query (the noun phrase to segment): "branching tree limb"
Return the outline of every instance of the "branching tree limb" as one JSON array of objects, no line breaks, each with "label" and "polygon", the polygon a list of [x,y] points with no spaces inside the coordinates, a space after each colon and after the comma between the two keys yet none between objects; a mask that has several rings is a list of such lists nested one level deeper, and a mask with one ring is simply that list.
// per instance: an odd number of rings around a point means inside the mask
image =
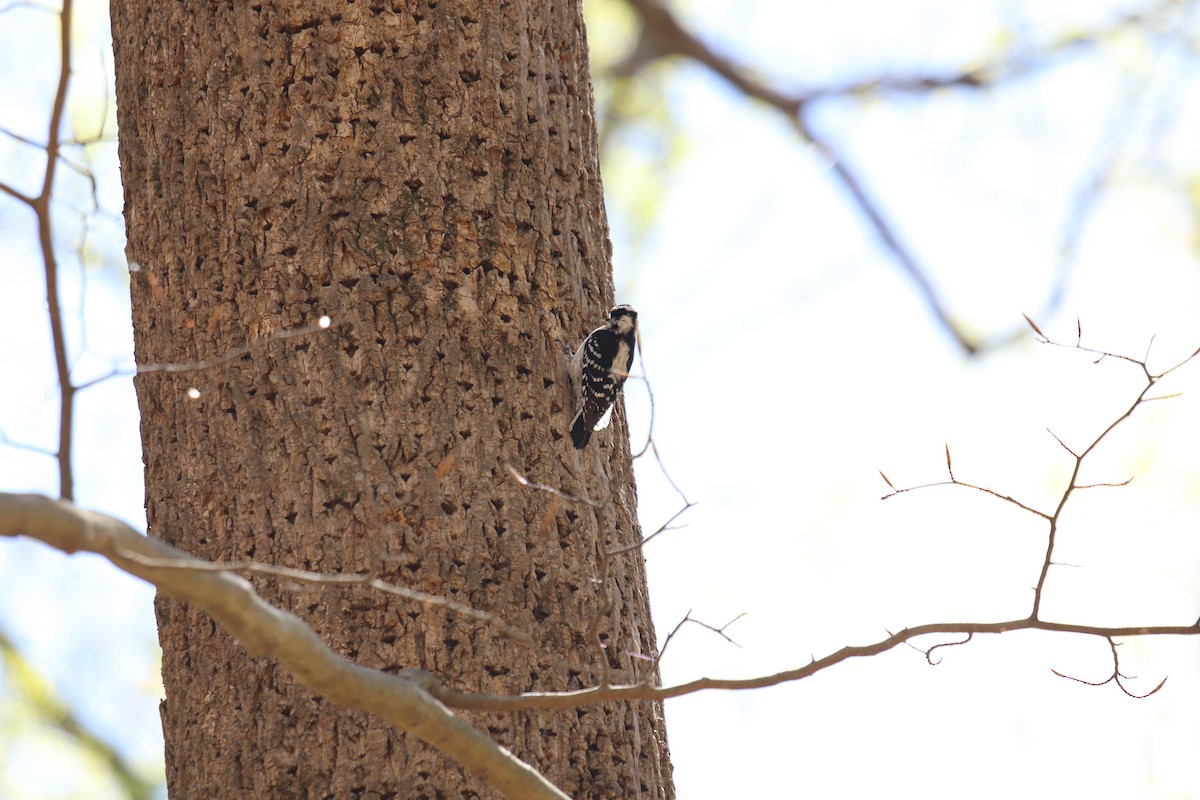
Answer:
[{"label": "branching tree limb", "polygon": [[[859,169],[850,163],[832,140],[815,130],[810,111],[820,101],[836,98],[921,93],[947,89],[982,90],[1041,70],[1083,47],[1093,46],[1134,25],[1168,24],[1160,20],[1180,10],[1181,4],[1168,0],[1117,16],[1111,23],[1096,29],[1074,33],[1034,50],[1018,46],[989,61],[957,71],[928,74],[887,74],[793,91],[779,90],[743,65],[709,46],[702,37],[682,24],[662,0],[626,0],[642,23],[639,41],[630,56],[613,69],[617,77],[629,77],[648,64],[665,57],[677,56],[692,60],[729,84],[744,97],[762,102],[786,117],[801,138],[821,154],[872,232],[912,282],[933,318],[968,356],[1012,340],[1021,332],[1017,329],[986,341],[970,333],[955,316],[930,274],[889,217],[882,204],[868,189],[869,182]],[[1053,310],[1065,293],[1067,251],[1075,245],[1087,215],[1128,134],[1126,122],[1072,202],[1066,231],[1063,237],[1063,257],[1043,310]]]},{"label": "branching tree limb", "polygon": [[58,443],[56,456],[59,472],[59,495],[70,500],[74,495],[74,476],[72,467],[73,411],[77,388],[72,381],[59,288],[59,267],[54,247],[54,229],[51,205],[61,148],[61,130],[66,108],[67,93],[70,80],[71,36],[73,13],[73,0],[63,0],[59,15],[60,35],[60,60],[59,75],[50,114],[45,150],[46,160],[41,187],[37,196],[30,196],[5,183],[0,183],[0,192],[28,206],[36,216],[46,289],[46,298],[60,397]]}]

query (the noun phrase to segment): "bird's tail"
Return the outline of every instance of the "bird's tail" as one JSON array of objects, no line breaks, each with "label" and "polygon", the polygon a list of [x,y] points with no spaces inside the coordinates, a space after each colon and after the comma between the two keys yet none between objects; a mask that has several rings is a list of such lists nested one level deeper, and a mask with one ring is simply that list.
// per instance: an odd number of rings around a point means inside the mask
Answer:
[{"label": "bird's tail", "polygon": [[586,424],[582,408],[574,418],[571,430],[571,437],[573,444],[576,449],[583,449],[588,443],[592,434],[592,426]]}]

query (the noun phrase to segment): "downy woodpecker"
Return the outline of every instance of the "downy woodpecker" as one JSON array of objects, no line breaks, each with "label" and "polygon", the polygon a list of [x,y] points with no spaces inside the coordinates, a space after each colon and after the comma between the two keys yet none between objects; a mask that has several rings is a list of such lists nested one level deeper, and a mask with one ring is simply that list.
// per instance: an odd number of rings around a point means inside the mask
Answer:
[{"label": "downy woodpecker", "polygon": [[576,449],[582,449],[587,445],[594,430],[600,430],[608,425],[614,403],[629,373],[637,341],[637,313],[630,305],[618,305],[610,310],[609,321],[589,334],[572,357],[569,370],[576,403],[576,412],[571,425],[571,438]]}]

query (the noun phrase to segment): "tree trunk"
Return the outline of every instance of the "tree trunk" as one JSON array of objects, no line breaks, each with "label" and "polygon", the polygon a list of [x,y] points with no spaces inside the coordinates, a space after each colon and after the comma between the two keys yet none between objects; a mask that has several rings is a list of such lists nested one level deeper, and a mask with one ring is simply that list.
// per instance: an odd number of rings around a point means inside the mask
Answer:
[{"label": "tree trunk", "polygon": [[[137,362],[194,365],[191,371],[155,371],[138,375],[150,532],[206,559],[259,561],[327,572],[365,572],[490,612],[533,634],[530,645],[506,638],[484,622],[358,587],[303,588],[255,578],[265,597],[305,618],[333,648],[366,667],[431,669],[455,687],[498,693],[579,688],[603,680],[602,652],[613,680],[644,680],[642,655],[656,652],[641,553],[616,556],[603,575],[600,553],[640,540],[624,418],[577,452],[565,436],[571,416],[562,344],[574,345],[601,320],[613,297],[584,28],[578,2],[529,1],[160,3],[150,0],[115,0],[112,13]],[[429,748],[362,713],[344,712],[298,686],[274,664],[253,660],[195,610],[161,598],[157,605],[167,698],[162,710],[172,797],[496,797]],[[673,797],[661,707],[595,706],[565,713],[470,716],[471,720],[575,797]],[[611,502],[595,508],[516,484],[508,465],[535,481]],[[281,337],[325,314],[332,329]]]}]

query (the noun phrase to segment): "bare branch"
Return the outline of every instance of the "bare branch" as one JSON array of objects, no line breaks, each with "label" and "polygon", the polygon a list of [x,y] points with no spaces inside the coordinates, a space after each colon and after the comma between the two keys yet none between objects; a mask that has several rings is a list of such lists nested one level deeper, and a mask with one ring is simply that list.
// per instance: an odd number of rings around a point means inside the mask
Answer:
[{"label": "bare branch", "polygon": [[727,628],[746,616],[749,612],[742,612],[718,628],[693,618],[688,619],[693,623],[718,634],[728,642],[740,648],[742,646],[726,634]]},{"label": "bare branch", "polygon": [[646,387],[649,403],[649,419],[646,442],[638,452],[631,457],[635,460],[643,456],[650,447],[653,440],[653,435],[655,420],[655,402],[652,388],[648,379],[644,377],[646,374],[640,328],[637,333],[637,351],[639,367],[642,377],[640,379]]},{"label": "bare branch", "polygon": [[35,205],[36,199],[19,191],[5,182],[0,182],[0,192],[10,196],[22,203],[31,207]]},{"label": "bare branch", "polygon": [[479,620],[495,627],[507,636],[530,643],[533,639],[528,632],[515,628],[494,615],[447,598],[403,587],[360,573],[320,573],[292,568],[276,566],[254,561],[222,562],[210,562],[199,559],[154,559],[118,547],[114,551],[122,557],[146,567],[220,573],[261,575],[309,584],[328,585],[359,585],[419,603],[425,607],[443,607],[452,612]]},{"label": "bare branch", "polygon": [[1063,442],[1063,441],[1054,431],[1047,427],[1046,430],[1059,444],[1065,451],[1075,458],[1079,458],[1079,455]]},{"label": "bare branch", "polygon": [[654,675],[674,638],[682,628],[690,619],[692,609],[689,609],[683,617],[666,636],[663,643],[653,661],[653,668],[649,670],[643,685],[650,685]]},{"label": "bare branch", "polygon": [[[1078,489],[1127,485],[1133,478],[1118,484],[1080,484],[1078,480],[1084,459],[1119,425],[1131,416],[1138,407],[1150,400],[1148,393],[1159,380],[1200,355],[1200,349],[1163,372],[1157,374],[1151,373],[1145,361],[1132,357],[1084,347],[1079,341],[1074,345],[1063,344],[1044,337],[1035,323],[1026,317],[1032,327],[1042,338],[1043,343],[1075,350],[1098,356],[1097,363],[1107,358],[1126,362],[1137,366],[1144,376],[1144,384],[1136,397],[1123,411],[1081,451],[1072,450],[1053,430],[1046,429],[1074,460],[1070,477],[1060,494],[1054,512],[1050,514],[1038,511],[1012,498],[989,489],[971,485],[957,480],[951,471],[949,481],[935,482],[894,491],[881,499],[887,499],[904,492],[944,485],[966,486],[988,493],[1047,520],[1046,544],[1041,567],[1034,590],[1030,620],[1038,619],[1051,566],[1056,566],[1054,555],[1060,517],[1073,492]],[[948,446],[946,451],[947,469],[951,468]],[[1082,327],[1077,318],[1077,330],[1081,336]]]},{"label": "bare branch", "polygon": [[1112,682],[1125,694],[1134,699],[1145,699],[1161,690],[1166,683],[1167,677],[1163,678],[1155,687],[1145,694],[1138,694],[1132,691],[1124,684],[1124,680],[1134,680],[1136,676],[1127,675],[1121,672],[1118,651],[1119,644],[1111,637],[1107,637],[1108,642],[1112,656],[1113,666],[1112,673],[1102,681],[1094,682],[1066,674],[1055,669],[1051,669],[1052,673],[1059,677],[1089,686],[1096,687],[1102,686]]},{"label": "bare branch", "polygon": [[944,486],[957,486],[981,492],[1013,505],[1027,512],[1047,520],[1051,520],[1051,515],[1034,508],[1010,496],[989,488],[977,485],[954,478],[953,480],[934,482],[896,489],[891,493],[880,498],[886,500],[897,495],[929,488]]},{"label": "bare branch", "polygon": [[459,691],[442,685],[438,677],[427,673],[422,680],[428,690],[452,708],[492,711],[574,708],[583,705],[622,700],[661,701],[708,690],[743,690],[765,688],[804,679],[850,659],[877,655],[922,636],[933,634],[1000,634],[1019,631],[1036,630],[1106,637],[1123,637],[1177,635],[1200,636],[1200,624],[1147,626],[1105,627],[1023,618],[991,623],[936,623],[917,626],[900,631],[868,645],[846,647],[800,667],[769,675],[743,679],[702,678],[674,686],[658,687],[642,684],[601,686],[569,692],[529,693],[512,696],[485,695]]},{"label": "bare branch", "polygon": [[651,534],[642,539],[640,542],[617,549],[607,551],[607,555],[612,556],[618,555],[640,549],[646,544],[662,533],[671,530],[675,530],[682,526],[673,526],[672,523],[696,504],[690,502],[674,513],[670,518]]},{"label": "bare branch", "polygon": [[601,502],[595,501],[583,496],[571,494],[555,487],[535,482],[527,478],[510,465],[506,465],[507,472],[521,485],[535,490],[544,492],[567,501],[583,503],[594,508],[604,507],[610,501],[607,499]]},{"label": "bare branch", "polygon": [[1131,484],[1134,478],[1132,476],[1121,482],[1104,482],[1088,484],[1077,484],[1074,488],[1078,490],[1094,488],[1101,488],[1110,487],[1114,488],[1127,486]]},{"label": "bare branch", "polygon": [[121,374],[146,374],[158,372],[181,373],[205,370],[241,357],[276,340],[286,339],[311,334],[329,328],[333,321],[327,316],[321,316],[316,323],[277,331],[250,341],[244,345],[212,358],[185,362],[169,362],[138,364],[134,370],[122,370]]},{"label": "bare branch", "polygon": [[23,450],[52,458],[58,456],[55,451],[45,448],[11,439],[1,428],[0,430],[0,444],[17,449]]},{"label": "bare branch", "polygon": [[[937,322],[969,356],[985,346],[970,336],[954,319],[942,297],[916,256],[903,242],[881,207],[865,189],[865,183],[830,142],[816,133],[809,119],[812,104],[824,99],[884,92],[926,92],[948,88],[977,90],[1038,69],[1080,46],[1094,45],[1115,32],[1170,11],[1174,4],[1166,1],[1143,11],[1122,15],[1108,27],[1065,37],[1032,53],[1020,48],[1003,54],[989,63],[946,74],[907,76],[884,75],[842,84],[815,88],[790,94],[776,89],[752,75],[751,71],[716,51],[681,24],[661,0],[627,0],[642,22],[641,39],[627,63],[617,67],[618,74],[629,75],[655,60],[670,56],[681,56],[697,62],[747,97],[762,101],[788,118],[800,136],[824,156],[831,170],[858,207],[868,226],[911,280]],[[1086,199],[1107,175],[1116,156],[1108,153],[1101,160],[1102,166],[1084,189],[1071,217],[1078,228],[1089,206]],[[1049,307],[1062,295],[1061,284],[1065,270],[1059,270],[1058,285],[1051,291]]]},{"label": "bare branch", "polygon": [[1027,314],[1022,313],[1022,315],[1038,337],[1044,341],[1048,339],[1031,317]]},{"label": "bare branch", "polygon": [[692,623],[718,634],[728,642],[740,648],[741,646],[725,633],[726,629],[745,616],[749,612],[742,612],[719,628],[715,627],[696,619],[691,616],[692,610],[690,609],[666,637],[663,644],[653,662],[653,667],[649,672],[646,680],[639,685],[650,685],[649,682],[663,659],[671,642],[686,623]]},{"label": "bare branch", "polygon": [[973,633],[968,632],[962,640],[938,643],[923,651],[927,661],[931,666],[935,666],[941,663],[942,658],[940,656],[935,660],[933,653],[941,648],[962,646],[970,642],[973,637]]},{"label": "bare branch", "polygon": [[59,427],[57,457],[59,469],[59,495],[64,499],[72,500],[74,493],[74,476],[72,462],[74,400],[76,391],[70,376],[70,368],[58,281],[59,268],[54,249],[54,235],[51,202],[60,151],[60,140],[70,75],[71,40],[73,0],[63,0],[60,15],[60,56],[58,80],[50,115],[46,148],[46,161],[41,190],[31,203],[37,217],[39,241],[42,255],[46,288],[46,297],[59,391]]}]

